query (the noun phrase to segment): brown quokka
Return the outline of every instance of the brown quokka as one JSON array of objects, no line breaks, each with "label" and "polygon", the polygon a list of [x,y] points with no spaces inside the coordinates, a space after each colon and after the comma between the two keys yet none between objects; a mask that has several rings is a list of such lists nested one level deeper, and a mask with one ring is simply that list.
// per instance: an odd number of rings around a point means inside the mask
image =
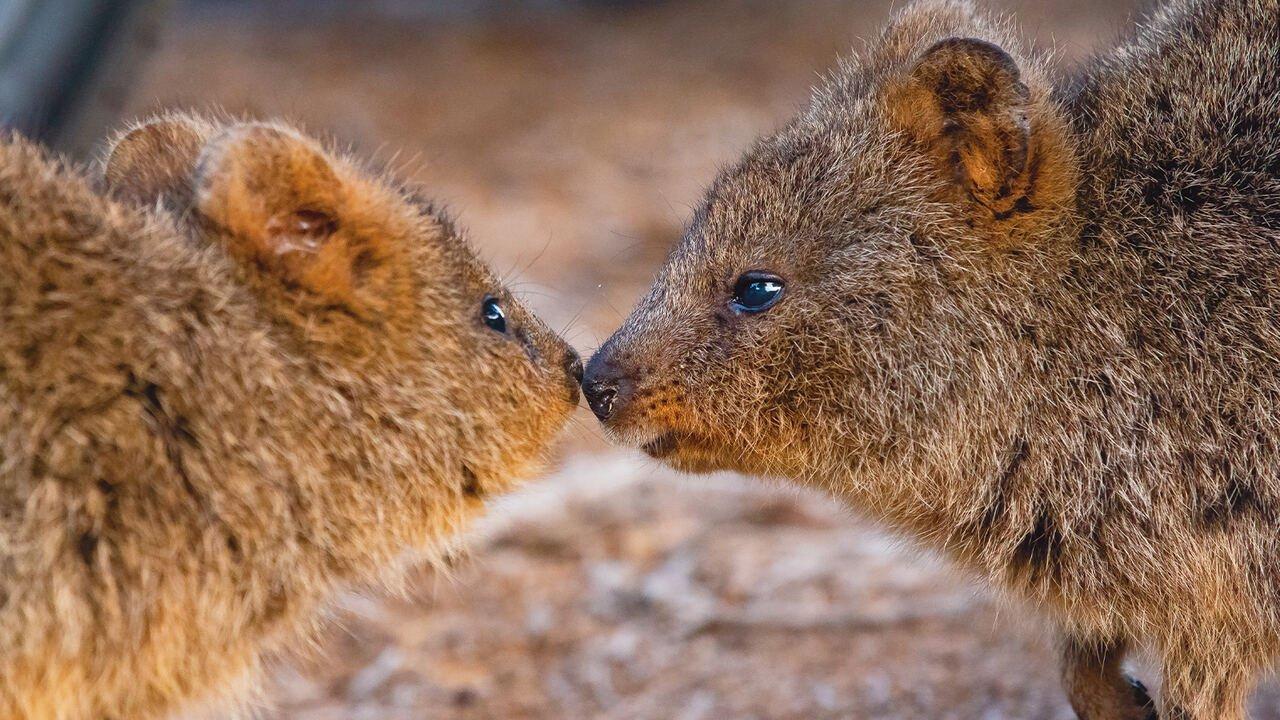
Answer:
[{"label": "brown quokka", "polygon": [[100,185],[17,138],[0,143],[0,718],[154,718],[251,675],[264,654],[308,629],[337,585],[375,581],[409,549],[443,553],[486,497],[532,471],[577,402],[578,356],[516,301],[474,256],[453,224],[414,194],[280,124],[220,123],[174,115],[141,125],[117,141]]},{"label": "brown quokka", "polygon": [[1045,609],[1060,624],[1064,683],[1076,712],[1089,720],[1154,717],[1153,703],[1120,670],[1130,644],[1149,645],[1161,664],[1163,718],[1241,719],[1249,690],[1280,649],[1280,71],[1280,4],[1275,0],[1174,1],[1156,11],[1131,38],[1059,87],[1004,22],[992,22],[965,2],[926,2],[907,7],[862,57],[842,65],[816,92],[808,108],[717,178],[649,293],[588,366],[584,387],[594,411],[623,440],[684,470],[737,469],[823,488]]}]

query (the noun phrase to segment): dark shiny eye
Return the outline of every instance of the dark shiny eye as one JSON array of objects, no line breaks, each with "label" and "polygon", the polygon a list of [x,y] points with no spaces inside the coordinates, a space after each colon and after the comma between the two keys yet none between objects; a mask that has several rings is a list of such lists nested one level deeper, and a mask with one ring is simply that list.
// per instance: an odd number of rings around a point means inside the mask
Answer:
[{"label": "dark shiny eye", "polygon": [[481,319],[487,327],[499,333],[505,333],[507,329],[505,314],[499,302],[496,298],[489,297],[485,299],[482,305]]},{"label": "dark shiny eye", "polygon": [[739,277],[736,283],[730,305],[735,312],[754,313],[761,312],[771,307],[781,299],[784,289],[783,279],[771,274],[762,272],[748,272]]}]

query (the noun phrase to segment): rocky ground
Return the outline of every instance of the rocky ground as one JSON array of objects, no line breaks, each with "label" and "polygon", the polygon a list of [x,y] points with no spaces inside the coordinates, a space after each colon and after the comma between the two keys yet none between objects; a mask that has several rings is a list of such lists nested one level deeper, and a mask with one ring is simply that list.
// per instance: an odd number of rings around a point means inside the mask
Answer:
[{"label": "rocky ground", "polygon": [[[280,663],[261,712],[279,720],[358,718],[847,718],[1070,719],[1057,685],[1049,643],[1031,612],[996,602],[939,561],[891,540],[825,499],[731,475],[689,479],[630,453],[608,448],[584,411],[565,439],[553,474],[500,503],[476,531],[471,556],[448,576],[421,568],[402,597],[348,597],[340,622],[304,660]],[[886,19],[888,3],[821,0],[806,2],[640,2],[328,0],[207,0],[179,5],[136,92],[130,112],[177,106],[293,118],[422,183],[429,193],[452,204],[483,253],[512,277],[522,295],[587,354],[617,324],[657,267],[704,185],[755,136],[781,123],[803,100],[815,77]],[[1028,1],[1004,4],[1042,47],[1055,49],[1065,67],[1124,29],[1127,3]],[[1265,689],[1257,700],[1255,718],[1280,718],[1280,695]]]}]

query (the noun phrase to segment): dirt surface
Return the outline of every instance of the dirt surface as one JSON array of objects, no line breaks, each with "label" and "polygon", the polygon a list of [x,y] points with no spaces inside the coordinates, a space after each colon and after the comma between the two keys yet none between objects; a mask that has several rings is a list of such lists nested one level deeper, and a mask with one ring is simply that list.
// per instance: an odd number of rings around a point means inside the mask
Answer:
[{"label": "dirt surface", "polygon": [[[355,718],[979,718],[1070,719],[1057,683],[1049,640],[1032,612],[997,602],[940,562],[885,536],[826,499],[733,476],[685,478],[602,441],[588,413],[581,412],[550,475],[498,504],[474,534],[471,556],[447,575],[421,568],[402,597],[350,597],[340,621],[305,661],[283,663],[267,686],[262,715],[283,720]],[[617,325],[656,269],[706,183],[758,135],[783,122],[836,57],[876,31],[889,14],[886,2],[496,2],[336,2],[218,0],[179,5],[134,98],[134,115],[165,107],[219,107],[236,114],[291,117],[416,181],[455,209],[477,245],[531,303],[586,354]],[[1120,34],[1130,10],[1125,2],[1004,2],[1042,47],[1056,49],[1064,67]],[[1280,695],[1268,688],[1256,700],[1255,718],[1280,718]]]}]

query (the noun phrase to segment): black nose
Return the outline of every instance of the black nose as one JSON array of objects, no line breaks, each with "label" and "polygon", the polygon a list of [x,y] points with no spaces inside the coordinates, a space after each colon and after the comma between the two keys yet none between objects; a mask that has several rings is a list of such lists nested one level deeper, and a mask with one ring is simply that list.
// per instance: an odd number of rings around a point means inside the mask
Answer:
[{"label": "black nose", "polygon": [[581,391],[580,386],[583,375],[583,365],[580,357],[577,352],[570,348],[566,353],[562,363],[562,367],[565,373],[564,384],[567,390],[570,403],[576,406],[579,401]]},{"label": "black nose", "polygon": [[598,353],[589,363],[583,381],[583,392],[592,411],[601,422],[606,421],[613,416],[620,405],[620,398],[625,395],[629,384],[617,371],[615,367]]},{"label": "black nose", "polygon": [[600,421],[606,421],[612,414],[614,404],[618,394],[616,384],[597,381],[585,384],[583,390],[592,411]]},{"label": "black nose", "polygon": [[583,365],[579,354],[575,351],[570,349],[565,359],[564,367],[567,374],[572,378],[573,382],[580,384],[583,379]]}]

